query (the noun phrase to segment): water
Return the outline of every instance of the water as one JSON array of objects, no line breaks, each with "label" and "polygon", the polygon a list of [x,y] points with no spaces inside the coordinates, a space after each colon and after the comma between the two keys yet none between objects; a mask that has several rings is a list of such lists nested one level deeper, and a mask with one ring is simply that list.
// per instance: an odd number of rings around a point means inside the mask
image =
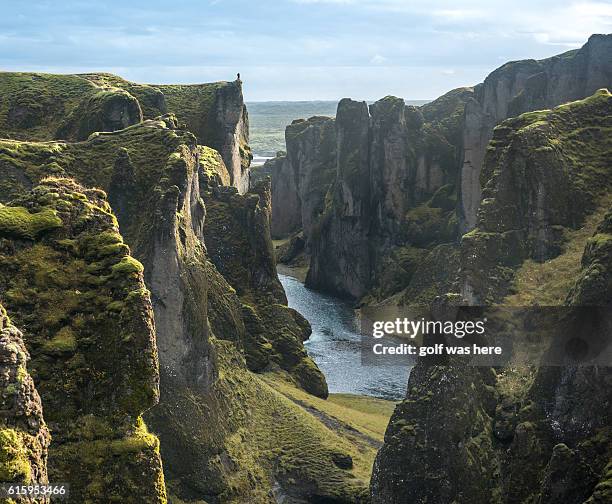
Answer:
[{"label": "water", "polygon": [[330,393],[348,393],[373,396],[393,400],[401,400],[405,395],[410,366],[361,366],[359,326],[354,311],[350,305],[336,298],[307,289],[301,282],[290,276],[279,274],[279,278],[286,292],[289,306],[300,312],[311,324],[313,333],[305,345],[308,353],[325,375]]}]

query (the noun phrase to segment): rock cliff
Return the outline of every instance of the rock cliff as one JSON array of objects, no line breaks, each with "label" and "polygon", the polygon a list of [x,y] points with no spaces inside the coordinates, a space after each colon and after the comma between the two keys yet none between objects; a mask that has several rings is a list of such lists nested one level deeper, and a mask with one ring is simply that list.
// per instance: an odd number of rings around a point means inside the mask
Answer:
[{"label": "rock cliff", "polygon": [[598,200],[611,190],[610,184],[612,147],[609,130],[612,125],[612,95],[606,90],[600,90],[591,97],[562,105],[552,110],[527,113],[506,121],[496,128],[486,156],[482,177],[483,188],[477,228],[462,237],[462,295],[474,304],[493,302],[503,298],[511,288],[512,272],[528,258],[541,262],[556,256],[562,252],[567,231],[582,226],[586,217],[600,204]]},{"label": "rock cliff", "polygon": [[[609,495],[611,445],[610,414],[610,367],[586,366],[568,358],[556,366],[547,366],[547,356],[560,350],[558,336],[541,353],[543,366],[467,367],[451,360],[444,365],[428,365],[422,361],[411,372],[406,399],[396,408],[374,467],[371,489],[374,503],[395,503],[406,502],[583,503],[605,502]],[[565,289],[564,316],[569,329],[584,332],[587,323],[589,341],[609,341],[611,286],[610,211],[589,238],[582,240],[574,229],[585,226],[585,217],[609,207],[612,150],[609,140],[612,94],[602,89],[589,98],[564,104],[551,110],[527,113],[502,123],[495,130],[486,156],[478,227],[463,237],[461,251],[465,296],[471,303],[512,303],[508,294],[517,295],[526,285],[515,281],[516,273],[529,266],[529,274],[539,280],[543,264],[537,260],[559,257],[567,263],[580,262]],[[559,288],[555,279],[550,277],[538,292]],[[571,252],[580,245],[584,250],[581,261]],[[583,307],[595,307],[586,320]],[[544,299],[537,296],[531,302],[541,306]],[[570,237],[578,243],[568,243]]]},{"label": "rock cliff", "polygon": [[[159,374],[152,308],[149,293],[144,286],[141,263],[132,258],[118,231],[117,223],[102,191],[86,189],[68,179],[48,178],[0,209],[0,295],[13,320],[23,328],[23,341],[31,357],[28,368],[39,392],[52,439],[48,452],[48,477],[50,482],[68,482],[70,486],[69,502],[97,501],[104,497],[129,502],[167,502],[158,439],[148,432],[141,415],[157,403],[159,396]],[[30,411],[21,412],[32,416],[31,429],[39,429],[39,452],[45,443],[45,428],[36,409],[36,395],[31,389]],[[22,386],[32,388],[31,381],[21,370]],[[18,354],[23,361],[25,353]]]},{"label": "rock cliff", "polygon": [[459,214],[462,233],[473,229],[477,222],[477,212],[481,197],[479,180],[488,143],[492,137],[494,127],[506,118],[516,116],[524,112],[545,109],[589,96],[599,89],[612,87],[612,62],[609,55],[612,50],[612,35],[593,35],[582,48],[540,61],[528,60],[507,63],[490,74],[483,83],[476,87],[474,99],[466,104],[463,135],[463,161],[461,169],[461,184]]},{"label": "rock cliff", "polygon": [[156,85],[136,84],[110,74],[94,74],[64,75],[0,72],[0,137],[28,140],[85,140],[93,132],[118,130],[170,112],[175,113],[181,123],[196,135],[198,143],[217,149],[229,170],[232,183],[243,193],[248,189],[249,167],[252,157],[248,143],[248,114],[243,101],[241,81],[194,85]]},{"label": "rock cliff", "polygon": [[409,285],[419,258],[425,258],[436,244],[454,241],[456,234],[455,209],[457,165],[460,149],[457,144],[459,125],[464,103],[473,93],[468,88],[455,90],[422,108],[406,106],[400,98],[387,97],[367,107],[366,103],[343,99],[339,104],[335,124],[336,150],[330,154],[335,157],[336,175],[324,198],[325,204],[321,217],[312,222],[309,249],[312,255],[307,285],[358,299],[369,293],[380,299],[396,294]]}]

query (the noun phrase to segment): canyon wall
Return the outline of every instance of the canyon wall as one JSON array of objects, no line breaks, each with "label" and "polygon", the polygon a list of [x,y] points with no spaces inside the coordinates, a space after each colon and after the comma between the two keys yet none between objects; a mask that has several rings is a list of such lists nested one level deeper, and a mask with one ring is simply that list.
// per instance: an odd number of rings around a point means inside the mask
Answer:
[{"label": "canyon wall", "polygon": [[[304,350],[303,343],[310,333],[309,323],[289,307],[276,273],[270,231],[271,188],[264,183],[240,195],[219,152],[205,146],[171,113],[112,132],[93,132],[84,142],[0,140],[0,202],[22,205],[30,191],[46,202],[57,202],[59,216],[83,205],[87,211],[73,222],[74,232],[84,233],[89,225],[99,240],[85,250],[70,235],[61,240],[52,233],[63,233],[57,215],[40,204],[6,223],[9,234],[25,219],[28,241],[49,235],[55,253],[34,272],[24,262],[7,271],[6,284],[0,284],[0,297],[15,320],[24,328],[26,345],[32,345],[32,372],[44,402],[53,439],[49,451],[49,476],[74,485],[74,501],[110,494],[125,502],[154,502],[166,500],[166,487],[171,500],[221,502],[269,502],[272,498],[302,501],[333,499],[354,503],[367,494],[367,481],[355,476],[345,460],[360,456],[350,441],[327,428],[324,424],[269,384],[277,380],[326,398],[327,388],[324,377]],[[81,403],[65,410],[48,390],[63,386],[96,391],[93,380],[79,368],[81,348],[97,350],[100,368],[111,363],[118,380],[135,370],[151,354],[142,350],[130,365],[124,364],[138,340],[127,330],[145,317],[155,355],[159,355],[159,390],[136,380],[125,386],[116,380],[113,392],[100,393],[100,406],[134,396],[121,428],[107,429],[105,412],[83,410]],[[48,317],[53,329],[38,336],[30,324],[48,321],[45,309],[32,322],[30,310],[39,297],[38,285],[54,287],[43,300],[60,300],[59,319]],[[144,281],[138,295],[129,295],[124,304],[117,287],[109,297],[103,289],[117,274]],[[86,272],[74,278],[89,287],[74,286],[60,274],[64,269],[57,263],[67,254],[86,254],[85,261],[73,264]],[[113,329],[108,346],[89,335],[97,316],[111,326],[118,319],[124,326]],[[88,298],[90,310],[103,302],[94,318],[80,315],[89,305],[73,305],[75,292]],[[117,232],[109,237],[90,221],[97,215]],[[122,491],[117,478],[130,479],[132,470],[141,472],[142,481],[128,483]],[[114,473],[98,449],[124,464]],[[9,283],[24,280],[31,273],[35,290]],[[72,416],[79,425],[63,424],[64,414]],[[135,315],[126,308],[147,301]],[[63,365],[62,373],[48,372],[48,366]],[[158,438],[147,432],[141,415]],[[89,415],[79,424],[81,411]],[[152,362],[148,372],[158,374]],[[123,259],[129,253],[139,260]],[[11,253],[0,256],[11,262]]]},{"label": "canyon wall", "polygon": [[[558,354],[561,335],[556,333],[548,348],[539,349],[543,366],[469,367],[452,358],[442,365],[419,362],[410,375],[406,399],[396,407],[374,467],[371,488],[374,503],[426,502],[567,503],[600,503],[609,499],[612,440],[609,422],[611,368],[581,363],[568,354],[559,365],[545,365],[549,354]],[[581,338],[588,343],[610,344],[612,258],[609,197],[612,190],[612,145],[609,138],[612,96],[606,89],[590,97],[546,111],[531,112],[503,122],[495,130],[485,162],[483,195],[477,228],[462,237],[461,252],[465,291],[453,297],[461,302],[513,304],[507,294],[521,295],[528,285],[511,282],[527,258],[560,257],[565,265],[578,263],[572,276],[560,287],[552,277],[536,293],[533,303],[540,306],[549,289],[558,289],[566,295],[560,311],[573,338]],[[590,236],[583,239],[571,231],[584,225],[586,216],[604,215]],[[528,320],[522,321],[522,332],[537,321],[533,308]],[[574,248],[583,245],[582,258],[574,256]],[[575,241],[566,244],[568,235]]]},{"label": "canyon wall", "polygon": [[[311,261],[307,282],[308,286],[369,303],[427,304],[437,295],[458,288],[459,240],[464,233],[475,227],[481,198],[481,180],[487,147],[497,125],[505,119],[527,111],[547,108],[591,95],[599,88],[612,87],[612,35],[593,35],[582,48],[540,61],[528,60],[509,63],[492,72],[483,83],[471,88],[456,89],[421,107],[405,106],[401,99],[390,97],[380,100],[369,107],[345,100],[340,102],[335,122],[335,141],[330,131],[324,139],[317,120],[299,121],[287,128],[287,156],[272,175],[273,227],[275,238],[303,231]],[[316,174],[320,185],[314,195],[308,195],[305,175]],[[296,129],[307,141],[294,142]],[[350,115],[350,107],[360,107],[361,113]],[[336,141],[335,149],[320,146]],[[309,204],[318,211],[309,212]]]},{"label": "canyon wall", "polygon": [[463,161],[461,169],[461,195],[459,208],[460,230],[464,233],[474,228],[477,222],[477,212],[481,198],[480,176],[488,143],[492,137],[494,127],[503,120],[528,111],[545,109],[592,95],[598,89],[612,87],[612,62],[609,55],[612,50],[612,35],[593,35],[582,48],[543,60],[526,60],[507,63],[490,74],[483,83],[475,87],[475,97],[466,104],[463,137]]}]

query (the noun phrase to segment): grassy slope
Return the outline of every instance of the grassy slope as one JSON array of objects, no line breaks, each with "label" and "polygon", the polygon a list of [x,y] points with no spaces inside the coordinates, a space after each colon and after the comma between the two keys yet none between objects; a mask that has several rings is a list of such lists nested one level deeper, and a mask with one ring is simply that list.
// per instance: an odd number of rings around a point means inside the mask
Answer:
[{"label": "grassy slope", "polygon": [[378,448],[382,443],[388,422],[395,406],[394,402],[371,397],[348,394],[331,394],[327,400],[320,399],[304,392],[276,375],[268,373],[264,377],[264,381],[274,389],[299,406],[310,417],[309,422],[315,420],[319,427],[329,431],[329,440],[335,440],[339,447],[348,446],[348,451],[353,457],[355,476],[364,481],[369,481],[373,462]]},{"label": "grassy slope", "polygon": [[573,285],[581,270],[581,260],[587,241],[594,233],[598,225],[602,220],[612,201],[612,195],[607,195],[601,202],[596,211],[587,218],[583,226],[579,229],[566,231],[566,243],[564,252],[560,255],[544,262],[538,262],[531,259],[526,260],[516,273],[515,280],[516,293],[510,295],[505,298],[503,304],[513,306],[554,306],[563,304],[570,289]]}]

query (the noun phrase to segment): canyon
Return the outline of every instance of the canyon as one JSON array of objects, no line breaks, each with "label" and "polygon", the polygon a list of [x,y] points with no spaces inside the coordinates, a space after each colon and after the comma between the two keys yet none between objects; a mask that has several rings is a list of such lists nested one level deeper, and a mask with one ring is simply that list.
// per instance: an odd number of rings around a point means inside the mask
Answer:
[{"label": "canyon", "polygon": [[[606,345],[612,320],[612,35],[593,35],[583,47],[542,61],[507,62],[474,87],[456,89],[423,106],[412,106],[390,95],[370,105],[346,98],[339,102],[336,116],[297,119],[285,129],[286,149],[260,168],[250,168],[249,121],[241,81],[192,85],[137,84],[107,73],[64,75],[0,71],[0,480],[22,484],[65,482],[71,486],[67,502],[183,503],[477,503],[602,504],[612,499],[611,367],[565,362],[560,366],[465,366],[452,356],[440,362],[417,361],[398,405],[372,398],[331,394],[325,376],[306,349],[312,324],[292,307],[277,271],[277,261],[308,266],[306,287],[347,299],[354,306],[418,306],[431,314],[500,304],[526,309],[558,305],[574,324],[584,322],[583,307],[596,308],[588,327]],[[555,348],[539,348],[543,360]],[[26,502],[50,502],[42,495]]]}]

